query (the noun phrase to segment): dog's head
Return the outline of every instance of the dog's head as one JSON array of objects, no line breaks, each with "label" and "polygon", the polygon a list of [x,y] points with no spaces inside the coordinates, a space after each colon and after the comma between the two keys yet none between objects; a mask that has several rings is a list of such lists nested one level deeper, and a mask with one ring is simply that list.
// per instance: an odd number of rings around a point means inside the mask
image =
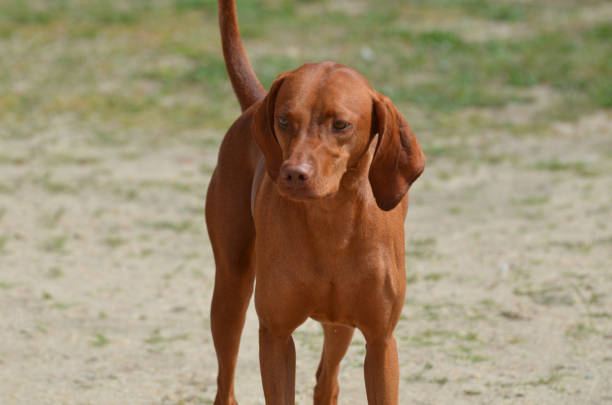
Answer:
[{"label": "dog's head", "polygon": [[329,62],[304,65],[294,71],[282,74],[276,79],[267,95],[256,108],[254,119],[254,132],[256,141],[264,157],[268,174],[278,185],[281,194],[296,200],[316,199],[332,195],[339,189],[342,177],[351,168],[355,167],[365,155],[372,140],[378,135],[377,144],[369,171],[369,179],[376,202],[381,209],[389,210],[395,207],[424,169],[425,157],[413,133],[403,117],[388,98],[375,91],[361,74],[347,67]]}]

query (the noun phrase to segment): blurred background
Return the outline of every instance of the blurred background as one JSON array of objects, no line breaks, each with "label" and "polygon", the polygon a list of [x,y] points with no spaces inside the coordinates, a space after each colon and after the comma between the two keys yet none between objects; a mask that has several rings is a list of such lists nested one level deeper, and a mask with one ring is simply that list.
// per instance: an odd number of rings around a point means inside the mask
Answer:
[{"label": "blurred background", "polygon": [[[408,292],[396,335],[400,348],[401,404],[612,404],[612,3],[604,0],[238,0],[240,26],[250,60],[266,88],[278,74],[310,61],[333,60],[358,69],[402,110],[428,156],[428,168],[411,190],[411,207],[406,224]],[[4,404],[211,404],[215,395],[216,361],[209,332],[209,307],[214,270],[203,214],[205,192],[224,132],[240,112],[222,61],[215,0],[0,0],[0,402]],[[251,308],[244,333],[236,387],[240,404],[263,404],[257,357],[257,320]],[[295,333],[298,355],[297,404],[309,404],[323,336],[317,323],[308,322]],[[340,403],[365,403],[363,380],[363,338],[358,335],[342,365]]]}]

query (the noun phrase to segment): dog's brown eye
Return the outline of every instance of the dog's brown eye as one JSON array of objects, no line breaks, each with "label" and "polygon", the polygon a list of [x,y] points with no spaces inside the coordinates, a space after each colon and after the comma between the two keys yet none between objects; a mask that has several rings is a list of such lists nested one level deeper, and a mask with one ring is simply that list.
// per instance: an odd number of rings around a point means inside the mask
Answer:
[{"label": "dog's brown eye", "polygon": [[333,124],[333,128],[336,130],[342,130],[347,128],[348,127],[348,123],[344,121],[340,120],[335,120]]},{"label": "dog's brown eye", "polygon": [[289,124],[288,119],[284,117],[278,117],[278,122],[279,126],[283,127],[287,127]]}]

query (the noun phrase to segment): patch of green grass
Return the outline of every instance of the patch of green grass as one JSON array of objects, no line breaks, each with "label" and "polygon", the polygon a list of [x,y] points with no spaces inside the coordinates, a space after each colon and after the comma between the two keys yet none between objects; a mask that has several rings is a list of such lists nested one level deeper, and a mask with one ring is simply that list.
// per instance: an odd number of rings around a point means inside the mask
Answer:
[{"label": "patch of green grass", "polygon": [[408,376],[404,378],[404,382],[405,381],[409,383],[419,383],[424,381],[424,377],[419,373],[415,374],[413,374]]},{"label": "patch of green grass", "polygon": [[217,0],[174,0],[174,8],[180,11],[191,10],[198,10],[203,9],[209,11],[216,11],[217,5]]},{"label": "patch of green grass", "polygon": [[538,288],[529,287],[523,288],[515,288],[513,292],[515,295],[528,297],[533,301],[538,304],[546,306],[571,306],[575,304],[575,301],[571,294],[569,294],[563,286],[551,284],[545,284]]},{"label": "patch of green grass", "polygon": [[412,37],[412,42],[416,45],[430,50],[434,49],[443,52],[460,51],[466,48],[467,46],[466,42],[457,34],[451,31],[432,30],[418,33]]},{"label": "patch of green grass", "polygon": [[46,163],[52,166],[69,165],[73,165],[84,166],[91,165],[99,162],[100,160],[98,157],[81,155],[74,155],[66,153],[58,153],[46,157]]},{"label": "patch of green grass", "polygon": [[58,267],[51,267],[45,276],[49,279],[57,279],[62,277],[64,275],[63,274],[62,270]]},{"label": "patch of green grass", "polygon": [[7,290],[12,288],[16,286],[18,284],[2,281],[0,281],[0,290]]},{"label": "patch of green grass", "polygon": [[523,383],[522,385],[535,386],[549,386],[560,381],[565,375],[565,374],[560,371],[564,369],[564,367],[560,365],[554,367],[550,375],[546,377],[542,377],[536,380]]},{"label": "patch of green grass", "polygon": [[107,246],[113,249],[117,248],[125,244],[126,243],[125,239],[124,239],[117,237],[108,237],[103,240],[103,243]]},{"label": "patch of green grass", "polygon": [[59,222],[64,216],[66,211],[64,207],[60,207],[51,212],[43,214],[40,218],[39,222],[46,228],[55,228]]},{"label": "patch of green grass", "polygon": [[[162,92],[160,95],[195,86],[200,86],[203,90],[207,90],[215,92],[221,92],[224,85],[228,79],[224,61],[221,55],[210,55],[199,49],[185,51],[192,63],[186,64],[167,66],[158,66],[146,67],[144,71],[136,74],[134,78],[140,78],[154,81],[161,85]],[[155,102],[155,99],[150,100]]]},{"label": "patch of green grass", "polygon": [[522,344],[526,342],[526,340],[524,337],[518,336],[513,336],[509,341],[508,339],[508,343],[513,345]]},{"label": "patch of green grass", "polygon": [[467,147],[460,145],[453,145],[446,143],[437,143],[431,144],[426,142],[422,147],[424,152],[428,159],[445,158],[449,158],[455,161],[460,162],[464,162],[469,159],[470,156]]},{"label": "patch of green grass", "polygon": [[452,215],[459,215],[463,212],[462,211],[461,207],[452,207],[447,211]]},{"label": "patch of green grass", "polygon": [[169,188],[174,191],[188,193],[192,193],[197,191],[200,194],[202,185],[198,185],[184,182],[176,181],[152,180],[147,180],[139,183],[139,188],[150,187],[158,187]]},{"label": "patch of green grass", "polygon": [[41,299],[45,301],[52,301],[49,306],[54,309],[64,310],[69,308],[75,305],[76,304],[55,300],[53,301],[52,302],[53,298],[52,294],[46,291],[43,291],[42,295],[41,293]]},{"label": "patch of green grass", "polygon": [[424,305],[423,306],[424,318],[431,321],[434,320],[439,320],[440,318],[440,309],[444,307],[444,305],[432,304],[426,304]]},{"label": "patch of green grass", "polygon": [[0,182],[0,193],[5,194],[11,194],[15,193],[20,186],[22,182],[16,181],[5,180],[4,182]]},{"label": "patch of green grass", "polygon": [[549,196],[529,196],[531,197],[527,197],[519,199],[514,199],[513,202],[520,205],[530,205],[528,206],[537,205],[543,205],[548,203],[550,199]]},{"label": "patch of green grass", "polygon": [[94,340],[90,341],[90,345],[94,347],[103,347],[109,344],[111,342],[110,341],[106,336],[101,333],[96,333],[93,335],[93,339]]},{"label": "patch of green grass", "polygon": [[19,166],[24,164],[27,162],[27,158],[23,156],[16,156],[4,154],[0,154],[0,164],[13,165],[17,165]]},{"label": "patch of green grass", "polygon": [[447,377],[438,377],[440,378],[435,378],[431,380],[432,382],[441,386],[447,384],[449,380]]},{"label": "patch of green grass", "polygon": [[612,40],[612,22],[606,21],[591,27],[586,30],[584,36],[589,39],[600,41],[608,41]]},{"label": "patch of green grass", "polygon": [[68,240],[67,236],[60,235],[58,236],[54,236],[49,238],[42,243],[41,248],[45,251],[51,253],[60,253],[65,252],[65,246]]},{"label": "patch of green grass", "polygon": [[[510,103],[531,103],[527,87],[537,86],[550,88],[563,102],[544,109],[538,119],[543,127],[553,119],[573,120],[583,113],[612,106],[610,31],[610,23],[576,24],[574,15],[567,13],[567,24],[542,24],[550,13],[563,14],[554,3],[501,2],[489,0],[410,0],[408,8],[393,2],[368,3],[356,13],[332,10],[325,1],[314,7],[301,1],[243,0],[238,5],[240,26],[254,66],[265,87],[281,72],[293,69],[307,61],[330,59],[352,66],[366,75],[377,89],[391,96],[395,103],[418,110],[417,125],[442,134],[459,132],[469,134],[477,130],[503,124],[504,120],[447,127],[436,117],[478,109],[495,109]],[[4,92],[0,97],[0,120],[10,116],[16,122],[10,133],[33,136],[32,122],[48,122],[56,115],[73,116],[79,128],[88,128],[90,141],[115,146],[150,137],[151,133],[180,136],[199,128],[226,129],[239,111],[226,73],[219,44],[202,38],[217,40],[216,0],[117,1],[113,0],[31,2],[8,0],[0,4],[0,37],[32,38],[28,45],[5,55],[1,83],[36,82],[34,89]],[[453,27],[465,17],[497,22],[501,21],[513,30],[519,21],[530,34],[474,42]],[[405,23],[415,15],[434,16],[450,24],[431,29]],[[36,56],[50,49],[56,49],[58,54],[46,60],[44,72],[22,66],[36,66]],[[101,91],[97,84],[116,81],[114,89]],[[63,184],[49,184],[57,192],[71,192]],[[373,58],[361,55],[364,48],[372,49]],[[94,164],[88,159],[77,159],[73,164]],[[83,55],[82,48],[94,50]],[[515,133],[522,129],[505,128]]]},{"label": "patch of green grass", "polygon": [[413,257],[421,259],[430,259],[436,257],[437,255],[435,248],[437,242],[435,238],[425,238],[423,239],[412,239],[407,241],[406,246],[406,250],[405,254],[409,257]]},{"label": "patch of green grass", "polygon": [[71,183],[59,182],[52,179],[51,173],[46,173],[45,175],[35,180],[35,183],[39,184],[44,190],[50,193],[55,194],[73,194],[77,193],[78,189],[75,185]]},{"label": "patch of green grass", "polygon": [[[321,344],[323,340],[323,333],[322,328],[312,331],[304,329],[298,329],[293,332],[293,335],[298,343],[306,347],[312,353],[318,353],[321,349]],[[365,347],[360,345],[360,353],[365,355]]]},{"label": "patch of green grass", "polygon": [[73,1],[69,0],[57,0],[45,2],[28,2],[17,0],[8,0],[0,4],[0,22],[16,25],[46,25],[59,20],[67,20],[73,23],[81,24],[86,23],[104,25],[118,25],[133,24],[139,22],[148,11],[152,10],[152,3],[144,0],[138,0],[122,3],[112,0]]},{"label": "patch of green grass", "polygon": [[300,66],[302,63],[293,57],[285,55],[265,54],[256,58],[254,62],[258,67],[257,74],[260,80],[265,87],[268,88],[280,73],[292,70]]},{"label": "patch of green grass", "polygon": [[550,246],[559,247],[570,251],[579,252],[584,254],[588,254],[591,250],[593,246],[589,243],[584,241],[554,241],[549,243]]},{"label": "patch of green grass", "polygon": [[463,360],[468,361],[472,363],[477,363],[489,360],[487,357],[473,353],[473,348],[463,345],[459,345],[453,353],[451,353],[451,357],[457,358]]},{"label": "patch of green grass", "polygon": [[528,14],[531,14],[539,10],[536,3],[520,3],[502,2],[491,0],[430,0],[426,1],[420,0],[407,0],[414,6],[438,8],[442,12],[446,9],[450,8],[459,10],[464,12],[465,14],[482,18],[498,21],[514,22],[524,20]]},{"label": "patch of green grass", "polygon": [[591,325],[581,322],[580,322],[567,328],[566,332],[566,336],[575,339],[583,339],[587,337],[592,334],[597,333],[597,329],[596,329]]},{"label": "patch of green grass", "polygon": [[529,100],[515,93],[511,93],[502,88],[495,90],[494,86],[484,87],[476,83],[480,80],[466,72],[455,75],[444,80],[439,80],[402,87],[395,88],[387,94],[396,102],[416,104],[426,109],[436,109],[440,111],[450,111],[470,107],[500,107],[510,102],[524,102]]},{"label": "patch of green grass", "polygon": [[490,164],[495,165],[503,163],[507,161],[511,161],[515,160],[515,157],[511,155],[505,154],[501,153],[503,154],[492,154],[484,156],[483,157],[484,161],[485,161]]},{"label": "patch of green grass", "polygon": [[192,221],[186,220],[178,222],[166,221],[162,221],[150,222],[144,223],[144,225],[157,230],[168,230],[177,233],[194,232],[194,225]]},{"label": "patch of green grass", "polygon": [[162,277],[164,280],[168,280],[172,279],[179,274],[184,270],[184,266],[183,265],[179,265],[171,271],[162,275]]},{"label": "patch of green grass", "polygon": [[498,308],[499,308],[499,304],[495,301],[491,299],[486,298],[479,301],[478,304],[488,310],[494,310]]},{"label": "patch of green grass", "polygon": [[151,345],[155,345],[165,343],[169,343],[177,341],[186,340],[189,338],[189,334],[181,334],[170,336],[162,336],[159,330],[157,329],[152,332],[150,337],[144,340],[144,342]]},{"label": "patch of green grass", "polygon": [[54,11],[47,8],[40,9],[34,7],[27,2],[18,0],[7,0],[7,1],[0,3],[0,22],[10,22],[16,24],[47,24],[54,18]]},{"label": "patch of green grass", "polygon": [[435,281],[435,282],[439,281],[443,278],[447,276],[447,274],[441,273],[427,273],[423,278],[428,281]]},{"label": "patch of green grass", "polygon": [[89,139],[90,142],[96,146],[116,147],[125,146],[129,141],[128,137],[124,134],[116,131],[112,131],[107,129],[101,128],[95,128]]},{"label": "patch of green grass", "polygon": [[2,235],[1,237],[0,235],[0,252],[4,252],[5,251],[5,247],[9,239],[10,238],[6,235]]},{"label": "patch of green grass", "polygon": [[116,24],[134,24],[144,17],[144,13],[149,8],[146,2],[142,0],[133,1],[129,3],[125,3],[129,7],[118,7],[118,3],[110,0],[93,0],[85,10],[84,17],[87,19],[99,24],[109,25]]},{"label": "patch of green grass", "polygon": [[433,366],[431,363],[427,362],[420,371],[404,378],[405,381],[412,383],[421,382],[425,380],[424,374],[433,368]]},{"label": "patch of green grass", "polygon": [[[580,109],[607,108],[612,101],[612,85],[610,80],[606,80],[612,73],[612,67],[609,62],[612,52],[607,44],[609,27],[605,24],[594,28],[576,31],[566,30],[552,32],[542,31],[533,36],[515,39],[494,39],[479,43],[466,41],[451,31],[433,31],[415,35],[403,35],[397,38],[417,46],[414,51],[406,55],[406,63],[414,70],[426,70],[439,74],[436,81],[398,90],[401,94],[390,94],[399,100],[413,102],[429,108],[442,108],[446,110],[469,107],[495,107],[511,102],[530,102],[520,93],[510,89],[539,85],[552,87],[564,94],[581,94],[587,97],[574,103],[583,104]],[[387,37],[393,30],[387,29]]]},{"label": "patch of green grass", "polygon": [[405,336],[402,340],[406,341],[415,346],[435,346],[442,345],[448,341],[459,341],[475,343],[480,341],[477,335],[472,332],[462,333],[448,330],[438,329],[429,329],[410,336]]},{"label": "patch of green grass", "polygon": [[215,166],[210,162],[204,162],[200,165],[199,169],[200,173],[206,174],[211,176],[215,169]]},{"label": "patch of green grass", "polygon": [[499,313],[501,316],[509,320],[524,320],[526,319],[523,315],[518,312],[514,311],[504,310]]},{"label": "patch of green grass", "polygon": [[565,162],[555,158],[555,159],[537,162],[534,166],[535,169],[555,172],[562,171],[569,171],[573,172],[577,175],[582,176],[593,176],[599,173],[591,166],[584,162]]},{"label": "patch of green grass", "polygon": [[149,248],[144,248],[146,249],[142,249],[140,253],[140,256],[144,258],[145,257],[147,257],[153,254],[153,250]]},{"label": "patch of green grass", "polygon": [[67,309],[73,306],[75,304],[68,303],[61,301],[56,301],[54,302],[53,303],[51,307],[53,307],[51,308],[62,310]]},{"label": "patch of green grass", "polygon": [[135,185],[132,189],[132,186],[123,184],[121,185],[116,185],[111,188],[111,192],[116,195],[128,201],[133,201],[138,199],[140,194],[138,189]]},{"label": "patch of green grass", "polygon": [[605,293],[591,293],[589,297],[586,301],[588,304],[601,305],[606,295]]},{"label": "patch of green grass", "polygon": [[[513,61],[506,65],[509,69],[505,70],[511,84],[522,85],[548,84],[560,91],[570,93],[578,91],[588,96],[593,104],[602,107],[608,107],[612,101],[610,81],[605,79],[612,73],[612,66],[609,62],[612,52],[609,46],[604,44],[609,40],[592,34],[592,29],[579,32],[545,32],[529,39],[506,44],[499,52],[515,53],[516,66]],[[516,72],[520,72],[520,76],[516,76]]]}]

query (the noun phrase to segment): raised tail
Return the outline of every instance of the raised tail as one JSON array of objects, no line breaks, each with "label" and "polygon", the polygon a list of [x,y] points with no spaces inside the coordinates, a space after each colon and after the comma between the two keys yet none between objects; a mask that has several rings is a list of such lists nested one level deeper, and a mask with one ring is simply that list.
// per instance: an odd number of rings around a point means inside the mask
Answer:
[{"label": "raised tail", "polygon": [[266,91],[261,84],[251,66],[243,46],[238,27],[238,23],[236,9],[235,0],[218,0],[219,12],[219,20],[223,50],[226,67],[235,93],[243,111],[266,95]]}]

